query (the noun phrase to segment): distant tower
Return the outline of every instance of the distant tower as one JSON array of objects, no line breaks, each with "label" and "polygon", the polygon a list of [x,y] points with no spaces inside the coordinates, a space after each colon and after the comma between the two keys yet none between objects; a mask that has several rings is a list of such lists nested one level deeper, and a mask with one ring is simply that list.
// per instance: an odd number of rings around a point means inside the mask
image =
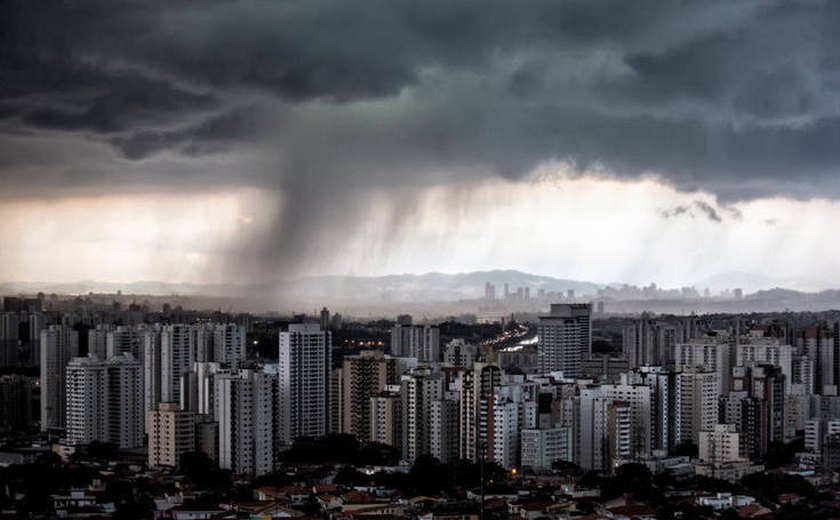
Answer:
[{"label": "distant tower", "polygon": [[555,371],[562,371],[564,376],[572,378],[580,376],[581,361],[583,356],[591,353],[591,304],[552,304],[549,315],[539,317],[538,332],[539,341],[538,352],[539,366],[541,373],[547,373]]},{"label": "distant tower", "polygon": [[488,281],[488,282],[485,283],[485,300],[489,301],[493,301],[496,299],[495,292],[495,286]]},{"label": "distant tower", "polygon": [[330,318],[330,314],[329,310],[325,307],[323,307],[320,313],[320,324],[322,331],[326,331],[330,330],[330,324],[331,326]]}]

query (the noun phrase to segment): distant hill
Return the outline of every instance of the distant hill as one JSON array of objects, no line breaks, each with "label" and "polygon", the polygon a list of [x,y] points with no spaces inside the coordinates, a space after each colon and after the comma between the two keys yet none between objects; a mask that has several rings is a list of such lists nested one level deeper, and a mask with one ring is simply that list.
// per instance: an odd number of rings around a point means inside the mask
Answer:
[{"label": "distant hill", "polygon": [[261,298],[276,294],[286,300],[317,301],[338,301],[357,302],[367,300],[377,301],[414,302],[453,301],[483,297],[486,281],[495,284],[497,297],[502,295],[504,284],[508,284],[513,293],[520,287],[529,287],[534,296],[539,289],[547,291],[561,291],[574,290],[576,294],[582,296],[593,294],[603,285],[588,282],[562,279],[525,273],[513,270],[494,270],[452,274],[438,273],[389,275],[376,277],[342,276],[317,276],[257,285],[166,283],[168,282],[146,281],[130,283],[103,282],[90,280],[64,283],[48,283],[26,282],[0,284],[0,294],[33,293],[39,292],[64,294],[109,293],[164,295],[198,295],[245,298]]},{"label": "distant hill", "polygon": [[306,277],[283,284],[285,290],[296,296],[317,297],[326,297],[356,300],[361,299],[404,301],[451,301],[480,298],[484,296],[486,281],[495,285],[497,298],[503,296],[504,284],[508,283],[510,291],[514,292],[519,288],[529,287],[535,297],[538,290],[553,291],[561,291],[574,290],[576,295],[594,295],[602,285],[589,282],[570,280],[530,274],[512,270],[494,270],[452,274],[437,273],[392,275],[377,277],[331,276]]},{"label": "distant hill", "polygon": [[764,290],[780,287],[809,292],[817,292],[825,288],[825,286],[813,280],[802,278],[774,278],[756,274],[732,271],[713,275],[697,282],[695,286],[700,290],[708,288],[715,292],[727,289],[741,288],[746,293],[753,293]]}]

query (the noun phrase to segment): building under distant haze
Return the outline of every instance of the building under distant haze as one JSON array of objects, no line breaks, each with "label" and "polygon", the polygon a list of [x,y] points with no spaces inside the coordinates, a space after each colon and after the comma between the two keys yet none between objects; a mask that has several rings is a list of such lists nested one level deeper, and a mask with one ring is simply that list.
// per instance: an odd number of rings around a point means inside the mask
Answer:
[{"label": "building under distant haze", "polygon": [[329,423],[329,397],[331,365],[331,333],[321,330],[319,324],[290,324],[288,330],[279,333],[279,420],[281,441],[288,445],[297,437],[319,437],[327,434]]},{"label": "building under distant haze", "polygon": [[548,315],[539,317],[538,330],[539,343],[538,348],[539,371],[544,374],[556,371],[562,371],[564,376],[570,378],[579,377],[581,373],[581,364],[583,357],[591,354],[591,304],[552,304]]}]

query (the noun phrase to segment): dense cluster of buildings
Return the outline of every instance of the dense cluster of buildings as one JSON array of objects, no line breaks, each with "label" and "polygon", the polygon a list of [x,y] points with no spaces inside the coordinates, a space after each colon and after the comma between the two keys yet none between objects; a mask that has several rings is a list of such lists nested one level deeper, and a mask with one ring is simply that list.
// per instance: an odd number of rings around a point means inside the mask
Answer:
[{"label": "dense cluster of buildings", "polygon": [[345,353],[333,346],[330,318],[288,324],[277,332],[276,361],[266,362],[248,358],[249,324],[230,320],[159,321],[117,325],[105,319],[80,331],[71,321],[24,308],[0,313],[1,366],[39,366],[40,377],[15,374],[0,375],[0,426],[6,431],[20,430],[36,421],[41,430],[68,448],[107,442],[126,452],[145,453],[150,468],[176,468],[185,454],[199,451],[234,474],[256,477],[280,470],[283,453],[299,438],[319,438],[331,433],[350,434],[363,443],[385,444],[397,449],[405,466],[428,454],[443,462],[492,462],[510,470],[541,474],[563,463],[606,474],[629,462],[645,464],[653,473],[670,472],[676,479],[702,475],[732,482],[763,469],[769,453],[804,435],[804,449],[796,455],[800,470],[831,480],[840,470],[840,324],[823,322],[798,326],[730,318],[728,322],[712,323],[694,317],[658,317],[647,315],[623,321],[621,354],[593,354],[592,305],[562,302],[539,317],[534,336],[515,348],[485,348],[457,338],[442,342],[439,327],[400,316],[391,329],[388,347]]}]

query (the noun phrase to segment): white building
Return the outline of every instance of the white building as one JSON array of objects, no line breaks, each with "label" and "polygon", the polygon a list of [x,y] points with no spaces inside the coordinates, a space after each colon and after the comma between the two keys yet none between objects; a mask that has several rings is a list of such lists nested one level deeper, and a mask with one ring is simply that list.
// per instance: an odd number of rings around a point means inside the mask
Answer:
[{"label": "white building", "polygon": [[630,407],[632,434],[630,445],[631,457],[647,457],[651,452],[652,439],[651,424],[651,389],[648,385],[638,384],[629,384],[629,378],[625,373],[622,377],[622,384],[601,386],[601,395],[609,399],[627,402]]},{"label": "white building", "polygon": [[143,446],[143,390],[141,365],[129,354],[124,354],[105,361],[93,356],[74,359],[68,363],[66,377],[66,390],[67,438],[71,444],[88,444],[95,441],[111,443],[123,449]]},{"label": "white building", "polygon": [[731,366],[731,346],[714,338],[699,338],[687,343],[680,343],[673,346],[672,358],[675,367],[679,369],[685,366],[698,367],[707,371],[716,372],[719,376],[721,384],[721,391],[726,393],[730,388]]},{"label": "white building", "polygon": [[432,373],[431,368],[421,367],[401,377],[401,390],[403,423],[402,430],[402,449],[403,459],[412,463],[418,456],[431,453],[431,427],[430,420],[432,403],[441,400],[443,396],[443,380],[440,374]]},{"label": "white building", "polygon": [[580,395],[576,398],[578,402],[578,413],[577,430],[575,434],[575,462],[582,468],[588,470],[603,471],[609,468],[607,444],[608,427],[610,399],[603,397],[598,387],[586,387],[580,389]]},{"label": "white building", "polygon": [[524,429],[521,433],[521,466],[531,468],[538,471],[551,469],[552,465],[555,461],[573,461],[573,441],[571,428],[565,427],[556,427],[549,429]]},{"label": "white building", "polygon": [[735,426],[730,424],[716,424],[713,430],[709,431],[701,431],[699,439],[699,457],[703,462],[718,463],[723,463],[741,460],[740,451],[740,435],[736,430]]},{"label": "white building", "polygon": [[472,368],[459,374],[456,384],[460,392],[459,449],[460,458],[476,462],[485,455],[489,445],[489,421],[488,414],[489,404],[496,388],[501,385],[501,370],[498,365],[485,363],[475,363]]},{"label": "white building", "polygon": [[581,363],[583,356],[591,354],[591,304],[552,304],[549,315],[539,317],[538,332],[539,341],[538,348],[538,362],[540,372],[544,374],[557,371],[562,371],[563,375],[568,378],[580,377],[581,371]]},{"label": "white building", "polygon": [[277,384],[278,378],[275,370],[266,368],[262,371],[241,369],[234,373],[218,375],[215,379],[215,385],[218,390],[219,426],[218,434],[219,450],[219,466],[234,472],[258,476],[270,473],[275,469],[278,458],[279,443],[277,424]]},{"label": "white building", "polygon": [[492,404],[492,436],[489,447],[488,458],[505,468],[513,468],[519,466],[521,452],[520,437],[521,430],[537,428],[537,404],[535,400],[536,386],[531,384],[515,384],[498,387],[494,392]]},{"label": "white building", "polygon": [[430,406],[430,454],[443,463],[457,460],[459,456],[459,403],[457,395],[449,395],[439,400],[431,401]]},{"label": "white building", "polygon": [[128,353],[141,362],[143,362],[144,356],[143,345],[144,337],[144,327],[119,326],[106,333],[106,345],[105,358],[109,359],[124,353]]},{"label": "white building", "polygon": [[322,331],[319,324],[291,324],[288,331],[279,333],[279,401],[280,439],[286,444],[290,444],[298,437],[319,437],[327,434],[329,415],[329,398],[331,363],[331,333]]},{"label": "white building", "polygon": [[701,431],[712,430],[718,422],[720,387],[720,379],[717,373],[703,371],[695,367],[683,367],[683,371],[677,375],[678,386],[677,390],[679,401],[677,405],[679,412],[679,419],[676,426],[678,430],[675,435],[680,442],[692,442],[697,446]]},{"label": "white building", "polygon": [[196,327],[191,325],[177,324],[173,325],[158,325],[144,329],[143,338],[145,397],[146,415],[157,409],[158,404],[162,402],[180,402],[181,394],[181,379],[183,375],[189,372],[195,359],[196,345]]},{"label": "white building", "polygon": [[793,354],[791,346],[780,344],[779,340],[774,338],[750,338],[748,343],[738,345],[737,350],[737,365],[750,367],[762,364],[769,364],[777,366],[781,368],[781,372],[785,375],[785,392],[789,394],[793,376],[793,370],[792,366]]}]

